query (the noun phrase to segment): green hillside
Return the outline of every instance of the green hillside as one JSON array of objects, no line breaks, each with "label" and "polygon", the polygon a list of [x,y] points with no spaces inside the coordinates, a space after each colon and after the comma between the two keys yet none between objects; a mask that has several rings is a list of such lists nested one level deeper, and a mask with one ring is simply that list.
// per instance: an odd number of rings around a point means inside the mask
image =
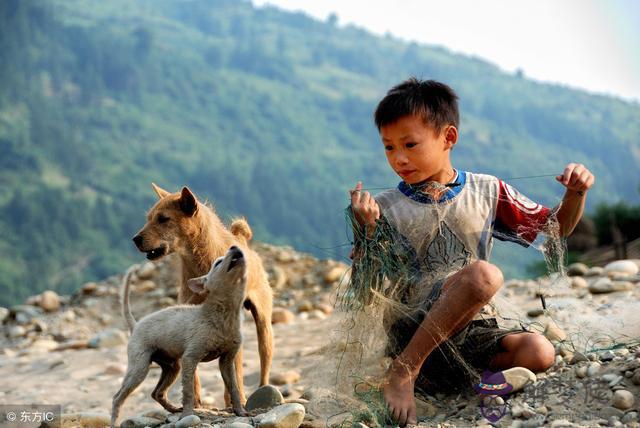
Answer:
[{"label": "green hillside", "polygon": [[[0,304],[9,304],[48,287],[66,293],[85,281],[112,275],[140,258],[129,238],[143,225],[145,211],[154,201],[151,180],[170,190],[188,184],[199,196],[211,200],[222,215],[246,214],[258,239],[278,244],[286,243],[323,257],[343,255],[347,237],[342,209],[348,204],[347,191],[359,179],[368,187],[394,187],[398,180],[390,171],[371,118],[375,104],[390,86],[412,75],[443,80],[456,89],[461,99],[461,138],[452,156],[456,167],[508,177],[558,173],[568,161],[584,162],[598,175],[590,202],[638,201],[640,146],[640,105],[551,85],[545,85],[505,73],[485,61],[450,53],[445,49],[374,36],[362,30],[270,8],[255,8],[247,1],[110,0],[105,2],[78,0],[7,0],[0,2],[0,291]],[[523,192],[553,206],[563,192],[552,178],[513,180]],[[530,249],[526,257],[539,255]]]}]

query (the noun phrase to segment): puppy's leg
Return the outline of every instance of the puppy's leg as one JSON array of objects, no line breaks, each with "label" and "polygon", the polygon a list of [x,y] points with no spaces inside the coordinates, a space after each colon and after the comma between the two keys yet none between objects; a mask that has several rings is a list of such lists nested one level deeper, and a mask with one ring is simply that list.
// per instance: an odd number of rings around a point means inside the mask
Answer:
[{"label": "puppy's leg", "polygon": [[182,358],[182,380],[183,402],[183,410],[181,416],[183,418],[193,414],[194,404],[194,380],[196,368],[198,363],[201,359],[193,355],[185,353]]},{"label": "puppy's leg", "polygon": [[237,372],[235,368],[234,357],[232,354],[225,354],[220,357],[219,362],[220,370],[222,375],[226,390],[230,392],[231,400],[234,413],[238,416],[246,416],[247,414],[243,406],[243,402],[242,402],[236,379],[236,374]]},{"label": "puppy's leg", "polygon": [[149,371],[151,352],[129,356],[128,368],[124,378],[123,383],[119,391],[113,396],[112,407],[111,426],[114,427],[118,417],[121,405],[130,394],[146,377]]},{"label": "puppy's leg", "polygon": [[[242,344],[236,353],[234,365],[235,369],[235,375],[236,383],[238,388],[240,399],[241,404],[245,405],[246,401],[246,397],[244,392],[243,379],[243,355]],[[225,382],[225,390],[224,397],[226,407],[231,406],[232,402],[232,398]]]},{"label": "puppy's leg", "polygon": [[172,361],[156,361],[162,367],[162,374],[156,387],[152,393],[152,397],[168,411],[172,413],[181,412],[183,409],[173,405],[168,400],[167,394],[169,389],[174,383],[177,378],[180,371],[180,360],[174,360]]},{"label": "puppy's leg", "polygon": [[257,335],[261,368],[260,381],[260,387],[269,383],[269,375],[273,354],[273,336],[271,320],[272,312],[272,301],[270,292],[264,292],[257,296],[258,297],[255,301],[250,301],[250,306],[251,312],[256,324]]}]

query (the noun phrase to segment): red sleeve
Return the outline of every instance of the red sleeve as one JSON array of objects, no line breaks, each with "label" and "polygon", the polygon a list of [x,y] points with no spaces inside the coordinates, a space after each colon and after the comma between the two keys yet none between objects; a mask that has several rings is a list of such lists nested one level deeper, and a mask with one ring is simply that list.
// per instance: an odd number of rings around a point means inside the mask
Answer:
[{"label": "red sleeve", "polygon": [[532,201],[508,184],[500,180],[499,182],[500,188],[493,230],[493,236],[504,241],[511,241],[516,242],[524,246],[531,244],[537,237],[538,233],[547,222],[550,212],[549,208],[543,206]]}]

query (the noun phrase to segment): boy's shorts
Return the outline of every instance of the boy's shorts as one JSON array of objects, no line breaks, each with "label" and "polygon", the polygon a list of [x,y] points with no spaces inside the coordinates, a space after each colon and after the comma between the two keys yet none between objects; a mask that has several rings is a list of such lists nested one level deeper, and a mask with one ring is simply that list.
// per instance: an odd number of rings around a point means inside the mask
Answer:
[{"label": "boy's shorts", "polygon": [[[472,386],[480,381],[480,373],[487,368],[495,355],[506,350],[500,344],[501,339],[509,334],[527,332],[522,329],[504,329],[499,327],[495,318],[489,318],[481,320],[473,320],[462,329],[439,345],[427,358],[421,369],[415,384],[416,391],[424,393],[451,393],[472,392]],[[394,358],[401,353],[408,344],[422,322],[426,313],[439,297],[445,280],[441,280],[436,283],[425,301],[419,314],[413,317],[400,318],[392,324],[388,332],[387,355]]]}]

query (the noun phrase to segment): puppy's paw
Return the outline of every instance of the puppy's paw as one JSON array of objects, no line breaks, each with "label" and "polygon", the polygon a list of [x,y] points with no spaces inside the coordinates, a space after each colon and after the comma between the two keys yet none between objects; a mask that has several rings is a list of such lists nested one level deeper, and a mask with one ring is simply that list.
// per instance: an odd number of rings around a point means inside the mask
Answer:
[{"label": "puppy's paw", "polygon": [[242,406],[240,407],[234,407],[233,410],[237,417],[238,416],[245,417],[249,415],[249,414]]}]

